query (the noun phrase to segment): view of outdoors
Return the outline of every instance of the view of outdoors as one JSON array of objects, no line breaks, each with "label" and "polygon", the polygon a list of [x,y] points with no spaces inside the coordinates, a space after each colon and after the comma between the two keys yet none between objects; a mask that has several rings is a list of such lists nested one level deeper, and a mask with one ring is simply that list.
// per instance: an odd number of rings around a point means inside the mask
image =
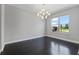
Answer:
[{"label": "view of outdoors", "polygon": [[69,16],[61,16],[60,19],[60,31],[63,32],[69,32]]},{"label": "view of outdoors", "polygon": [[58,17],[56,18],[54,18],[51,20],[52,30],[54,32],[58,31],[58,25],[59,27],[58,23],[59,19]]},{"label": "view of outdoors", "polygon": [[66,16],[62,16],[54,18],[51,20],[52,30],[54,32],[58,31],[63,32],[69,32],[69,16],[67,14]]}]

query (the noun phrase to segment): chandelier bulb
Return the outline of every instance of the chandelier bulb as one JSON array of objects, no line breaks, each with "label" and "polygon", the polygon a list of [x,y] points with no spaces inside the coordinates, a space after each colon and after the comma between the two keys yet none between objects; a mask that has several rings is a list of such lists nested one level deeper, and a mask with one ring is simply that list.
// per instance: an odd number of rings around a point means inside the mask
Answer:
[{"label": "chandelier bulb", "polygon": [[41,17],[41,19],[47,19],[49,15],[50,17],[51,13],[50,13],[43,8],[37,13],[37,16]]}]

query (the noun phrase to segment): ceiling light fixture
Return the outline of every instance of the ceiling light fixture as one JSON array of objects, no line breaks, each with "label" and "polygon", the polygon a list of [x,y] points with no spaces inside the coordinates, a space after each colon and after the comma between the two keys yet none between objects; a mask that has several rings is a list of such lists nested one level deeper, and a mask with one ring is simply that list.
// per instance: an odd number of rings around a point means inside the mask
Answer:
[{"label": "ceiling light fixture", "polygon": [[[42,19],[46,19],[52,14],[50,13],[44,8],[41,8],[41,10],[37,13],[37,17],[38,16]],[[43,7],[46,5],[44,4],[43,4]]]}]

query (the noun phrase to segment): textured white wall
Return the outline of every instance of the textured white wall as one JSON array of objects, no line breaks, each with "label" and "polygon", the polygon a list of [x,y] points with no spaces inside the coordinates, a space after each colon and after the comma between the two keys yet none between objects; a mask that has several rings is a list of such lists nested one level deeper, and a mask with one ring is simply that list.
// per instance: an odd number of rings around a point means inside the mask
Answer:
[{"label": "textured white wall", "polygon": [[[79,6],[69,9],[63,10],[53,14],[52,17],[51,16],[50,19],[47,20],[47,36],[55,37],[64,38],[62,39],[67,39],[67,41],[71,41],[79,43]],[[51,31],[51,27],[50,24],[51,18],[52,18],[59,16],[63,16],[61,15],[70,15],[70,22],[69,26],[70,28],[70,32],[68,33],[54,32]]]},{"label": "textured white wall", "polygon": [[21,40],[26,38],[27,41],[27,38],[31,38],[41,36],[45,35],[44,34],[44,22],[38,17],[33,13],[29,11],[29,10],[31,9],[27,8],[29,9],[27,12],[27,10],[23,10],[9,5],[5,5],[5,25],[4,23],[5,27],[5,32],[4,30],[5,37],[3,38],[5,38],[4,42],[9,42]]}]

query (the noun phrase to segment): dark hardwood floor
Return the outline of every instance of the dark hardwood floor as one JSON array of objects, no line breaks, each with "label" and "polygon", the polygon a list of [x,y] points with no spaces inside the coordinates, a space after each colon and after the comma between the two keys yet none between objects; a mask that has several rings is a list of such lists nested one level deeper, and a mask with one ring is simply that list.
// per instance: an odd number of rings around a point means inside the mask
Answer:
[{"label": "dark hardwood floor", "polygon": [[53,38],[47,37],[40,37],[42,38],[38,38],[30,40],[19,42],[11,44],[7,44],[4,48],[4,51],[0,54],[5,55],[77,55],[78,51],[78,44],[76,44],[68,42]]}]

